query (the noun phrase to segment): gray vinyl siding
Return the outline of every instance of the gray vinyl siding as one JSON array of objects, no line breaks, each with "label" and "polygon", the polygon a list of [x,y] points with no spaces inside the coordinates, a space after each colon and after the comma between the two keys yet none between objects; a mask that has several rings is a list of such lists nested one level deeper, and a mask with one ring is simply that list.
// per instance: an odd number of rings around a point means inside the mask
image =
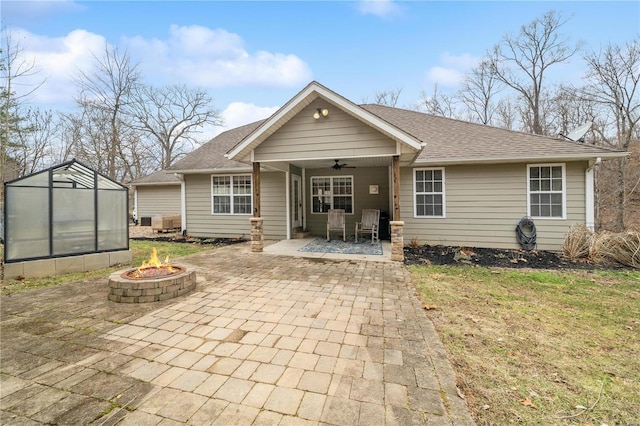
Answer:
[{"label": "gray vinyl siding", "polygon": [[[257,147],[254,152],[254,161],[275,161],[284,159],[291,160],[325,158],[345,158],[361,156],[382,155],[392,155],[396,153],[396,143],[391,139],[361,122],[325,101],[318,99],[313,102],[284,125]],[[312,117],[317,108],[328,107],[329,115],[316,120]]]},{"label": "gray vinyl siding", "polygon": [[[404,234],[404,241],[407,245],[413,240],[419,243],[474,247],[505,248],[515,249],[519,247],[516,239],[515,228],[519,220],[527,214],[527,164],[449,166],[445,167],[445,188],[446,218],[414,218],[413,168],[402,168],[401,173],[401,220],[405,221]],[[566,163],[566,219],[535,219],[538,249],[557,251],[561,250],[565,234],[571,224],[585,222],[585,171],[587,164],[583,162]]]},{"label": "gray vinyl siding", "polygon": [[[375,168],[363,168],[343,169],[339,171],[335,171],[330,168],[314,169],[307,169],[305,173],[306,177],[304,183],[306,194],[305,212],[307,219],[307,231],[314,235],[326,236],[327,213],[311,213],[312,207],[311,177],[332,176],[353,176],[354,186],[354,214],[346,214],[346,236],[354,235],[355,222],[360,221],[362,209],[378,209],[384,212],[390,213],[389,167],[377,167]],[[379,193],[375,195],[369,195],[369,185],[379,185]]]},{"label": "gray vinyl siding", "polygon": [[260,177],[261,181],[261,215],[263,219],[263,226],[265,239],[286,239],[286,225],[287,221],[286,196],[286,173],[282,172],[262,172]]},{"label": "gray vinyl siding", "polygon": [[156,215],[177,215],[181,214],[181,188],[179,184],[177,185],[147,186],[139,186],[136,188],[137,194],[137,217],[152,217]]},{"label": "gray vinyl siding", "polygon": [[[190,236],[205,238],[250,238],[250,219],[253,215],[212,215],[211,196],[211,175],[185,175],[187,224],[187,231]],[[264,221],[265,239],[281,239],[286,238],[286,219],[285,188],[284,184],[285,174],[281,172],[261,173],[261,193],[262,203],[261,210]],[[239,173],[243,175],[252,173]]]}]

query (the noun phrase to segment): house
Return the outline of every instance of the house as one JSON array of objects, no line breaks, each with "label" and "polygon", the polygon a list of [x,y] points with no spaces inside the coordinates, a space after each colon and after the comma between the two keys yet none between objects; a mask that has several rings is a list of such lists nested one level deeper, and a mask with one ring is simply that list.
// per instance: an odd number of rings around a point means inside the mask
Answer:
[{"label": "house", "polygon": [[176,175],[166,173],[163,171],[157,171],[151,174],[129,182],[129,186],[134,195],[133,202],[134,219],[143,226],[151,226],[152,217],[159,215],[180,215],[182,212],[182,182]]},{"label": "house", "polygon": [[184,190],[184,226],[190,235],[204,237],[251,237],[254,249],[261,252],[263,239],[290,239],[299,228],[321,236],[325,233],[328,209],[341,208],[346,210],[347,230],[352,230],[363,209],[380,209],[391,217],[392,258],[402,260],[402,246],[407,242],[497,248],[519,248],[514,227],[524,215],[533,218],[537,231],[537,248],[544,250],[560,250],[567,230],[573,223],[594,224],[594,165],[603,159],[619,157],[627,154],[570,141],[495,128],[381,105],[358,105],[316,82],[311,82],[269,118],[224,132],[188,155],[166,171],[182,175]]}]

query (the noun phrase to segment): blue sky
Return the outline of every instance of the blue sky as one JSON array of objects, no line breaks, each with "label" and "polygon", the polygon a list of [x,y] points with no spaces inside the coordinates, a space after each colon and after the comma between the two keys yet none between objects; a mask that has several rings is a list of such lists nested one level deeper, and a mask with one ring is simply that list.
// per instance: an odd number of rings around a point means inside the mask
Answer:
[{"label": "blue sky", "polygon": [[[437,82],[440,91],[455,91],[463,75],[506,33],[517,33],[519,27],[553,9],[569,19],[562,31],[574,41],[584,41],[586,49],[596,51],[608,43],[624,44],[640,33],[640,1],[497,2],[429,1],[312,2],[134,1],[0,1],[3,23],[41,70],[39,77],[48,79],[30,101],[44,108],[72,109],[75,90],[72,81],[74,75],[90,66],[93,53],[100,54],[106,44],[127,50],[134,62],[139,62],[145,81],[154,84],[184,84],[206,88],[214,99],[215,105],[223,114],[228,128],[266,117],[313,79],[357,103],[371,100],[376,92],[392,89],[402,89],[399,106],[411,108],[420,97],[422,91],[431,92]],[[578,82],[584,70],[582,60],[576,56],[570,63],[556,69],[551,77],[559,81]]]}]

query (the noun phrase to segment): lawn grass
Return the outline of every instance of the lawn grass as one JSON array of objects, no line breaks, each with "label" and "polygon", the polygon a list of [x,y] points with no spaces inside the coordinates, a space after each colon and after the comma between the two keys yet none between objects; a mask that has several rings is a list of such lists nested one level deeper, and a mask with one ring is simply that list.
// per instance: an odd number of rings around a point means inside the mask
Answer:
[{"label": "lawn grass", "polygon": [[[166,256],[170,256],[170,260],[176,258],[200,252],[206,250],[212,250],[211,246],[203,245],[196,243],[179,243],[138,240],[130,240],[130,249],[132,252],[132,258],[131,267],[141,265],[142,262],[149,260],[150,255],[154,247],[157,249],[160,260],[164,260]],[[105,269],[81,273],[74,273],[38,278],[18,280],[3,280],[1,287],[1,294],[6,295],[52,286],[68,282],[88,279],[96,277],[105,277],[112,272],[124,268],[121,266]],[[0,244],[0,256],[4,247]]]},{"label": "lawn grass", "polygon": [[474,418],[479,425],[525,424],[530,425],[640,425],[640,271],[517,271],[476,267],[410,267],[420,296],[428,309],[427,313],[436,326],[458,376],[458,385],[467,399]]}]

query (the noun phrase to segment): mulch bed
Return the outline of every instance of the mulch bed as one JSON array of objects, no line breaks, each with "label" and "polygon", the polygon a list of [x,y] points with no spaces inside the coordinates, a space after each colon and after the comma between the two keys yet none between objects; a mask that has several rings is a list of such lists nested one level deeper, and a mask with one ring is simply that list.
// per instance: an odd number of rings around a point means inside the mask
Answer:
[{"label": "mulch bed", "polygon": [[[543,251],[512,250],[481,248],[471,248],[451,246],[439,246],[424,245],[415,247],[404,247],[405,258],[404,263],[408,265],[473,265],[489,267],[545,269],[634,269],[618,264],[601,265],[585,261],[572,261],[555,252]],[[135,237],[131,240],[143,240],[219,246],[232,245],[248,241],[243,239],[215,238],[207,239],[179,236],[160,236],[156,234],[152,237]]]},{"label": "mulch bed", "polygon": [[166,242],[179,243],[192,244],[198,244],[210,246],[224,246],[242,243],[248,241],[244,239],[224,238],[216,238],[206,239],[181,236],[171,235],[173,236],[154,236],[152,237],[132,237],[131,240]]},{"label": "mulch bed", "polygon": [[619,264],[607,265],[596,264],[584,261],[573,261],[564,257],[560,253],[545,251],[509,250],[481,248],[469,248],[446,246],[435,246],[425,245],[421,246],[404,248],[405,264],[410,265],[475,265],[489,267],[546,269],[632,269]]}]

